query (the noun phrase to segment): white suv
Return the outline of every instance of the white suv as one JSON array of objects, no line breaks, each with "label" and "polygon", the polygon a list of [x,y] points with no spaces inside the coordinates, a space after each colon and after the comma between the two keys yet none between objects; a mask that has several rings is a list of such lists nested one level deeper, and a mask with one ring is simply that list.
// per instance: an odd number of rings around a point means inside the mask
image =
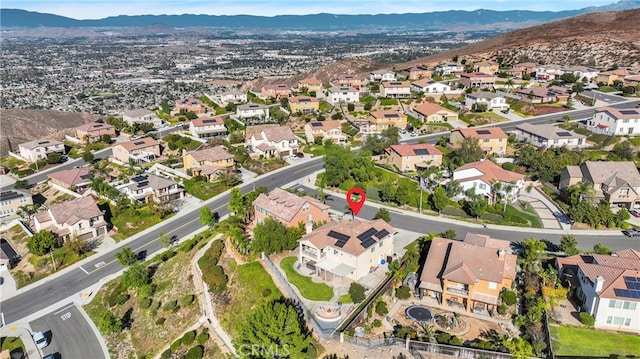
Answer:
[{"label": "white suv", "polygon": [[43,349],[44,348],[49,344],[47,339],[43,332],[39,331],[41,332],[38,332],[34,333],[33,338],[36,344],[36,345],[39,349]]}]

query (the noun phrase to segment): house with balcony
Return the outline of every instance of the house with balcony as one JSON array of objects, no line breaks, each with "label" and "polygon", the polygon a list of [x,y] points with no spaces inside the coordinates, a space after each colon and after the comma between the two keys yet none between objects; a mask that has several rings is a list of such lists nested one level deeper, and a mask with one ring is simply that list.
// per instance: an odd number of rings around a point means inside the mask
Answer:
[{"label": "house with balcony", "polygon": [[266,100],[269,99],[277,99],[288,98],[291,94],[291,90],[289,86],[285,84],[272,84],[270,85],[266,85],[262,86],[261,91],[261,98]]},{"label": "house with balcony", "polygon": [[99,123],[95,122],[80,126],[75,129],[75,137],[81,141],[90,143],[97,142],[102,140],[102,136],[109,136],[109,138],[116,138],[116,130],[114,126],[104,123]]},{"label": "house with balcony", "polygon": [[612,107],[603,107],[595,110],[594,116],[591,119],[587,120],[587,128],[589,131],[610,136],[635,136],[640,135],[640,108],[632,108],[620,109]]},{"label": "house with balcony", "polygon": [[90,185],[92,176],[91,173],[91,167],[87,166],[88,167],[82,167],[57,171],[48,174],[50,183],[58,186],[62,188],[80,192],[87,188]]},{"label": "house with balcony", "polygon": [[527,75],[534,75],[536,72],[537,68],[537,64],[533,62],[522,62],[524,63],[520,63],[513,65],[512,69],[508,70],[507,72],[511,74],[513,76],[521,77]]},{"label": "house with balcony", "polygon": [[407,98],[411,97],[411,84],[406,81],[385,81],[380,84],[380,96],[390,98]]},{"label": "house with balcony", "polygon": [[323,138],[323,141],[330,140],[337,144],[345,144],[347,140],[347,135],[342,132],[342,123],[338,120],[327,120],[323,121],[313,121],[305,124],[305,137],[309,143],[314,143],[316,138],[319,137]]},{"label": "house with balcony", "polygon": [[263,128],[260,132],[252,134],[248,141],[247,146],[253,153],[267,157],[276,156],[282,158],[296,154],[299,149],[298,139],[289,126],[275,126]]},{"label": "house with balcony", "polygon": [[464,73],[460,74],[460,82],[467,88],[493,88],[495,84],[496,78],[494,75],[481,72],[473,72],[469,73]]},{"label": "house with balcony", "polygon": [[453,75],[458,73],[462,73],[464,71],[464,67],[461,65],[457,63],[441,63],[437,65],[436,65],[434,70],[434,74],[436,74],[440,76],[444,76]]},{"label": "house with balcony", "polygon": [[412,66],[414,67],[405,68],[403,71],[403,75],[406,79],[411,81],[418,80],[422,78],[430,78],[432,74],[432,73],[427,67],[421,66]]},{"label": "house with balcony", "polygon": [[445,122],[457,120],[458,118],[458,113],[433,103],[427,102],[421,104],[414,107],[412,111],[418,115],[418,117],[422,122],[427,123]]},{"label": "house with balcony", "polygon": [[582,182],[591,183],[594,191],[593,201],[597,203],[602,199],[606,200],[610,203],[612,207],[620,207],[630,209],[636,209],[640,208],[640,175],[634,162],[628,161],[586,161],[579,166],[567,166],[561,173],[558,189],[564,190],[568,187]]},{"label": "house with balcony", "polygon": [[319,101],[316,97],[302,96],[296,96],[289,98],[288,102],[291,113],[314,113],[319,111]]},{"label": "house with balcony", "polygon": [[464,140],[470,138],[477,139],[481,148],[487,155],[496,154],[502,155],[506,152],[508,141],[508,136],[500,127],[484,127],[482,128],[458,128],[451,131],[449,143],[453,149],[458,149]]},{"label": "house with balcony", "polygon": [[330,222],[316,229],[302,237],[299,242],[299,263],[303,266],[315,269],[317,274],[321,278],[330,280],[339,277],[354,281],[358,281],[368,274],[380,267],[384,268],[391,259],[394,253],[394,237],[395,229],[381,219],[370,221],[357,218],[351,221]]},{"label": "house with balcony", "polygon": [[406,172],[413,171],[418,172],[432,166],[440,166],[442,163],[443,153],[433,146],[425,143],[426,144],[405,144],[391,145],[389,148],[385,149],[386,158],[384,160],[386,165],[396,167],[399,171]]},{"label": "house with balcony", "polygon": [[[477,195],[485,196],[490,203],[494,198],[494,194],[498,194],[502,197],[507,199],[511,203],[515,202],[518,198],[518,192],[524,185],[524,175],[503,169],[502,167],[490,160],[483,160],[475,162],[469,163],[457,168],[453,172],[453,179],[459,182],[464,192],[473,188]],[[495,193],[495,184],[500,182],[500,187]]]},{"label": "house with balcony", "polygon": [[129,159],[133,159],[136,163],[145,162],[150,162],[161,155],[161,147],[159,142],[151,137],[144,137],[139,139],[131,141],[118,143],[112,149],[112,155],[115,159],[124,163],[129,163]]},{"label": "house with balcony", "polygon": [[26,142],[19,145],[19,154],[28,162],[32,163],[37,161],[46,159],[50,153],[59,153],[63,155],[66,153],[65,147],[63,143],[59,141],[52,139],[48,139],[46,138],[37,140]]},{"label": "house with balcony", "polygon": [[208,181],[214,181],[224,172],[235,172],[236,166],[234,156],[227,151],[222,145],[191,152],[185,152],[183,155],[183,164],[184,170],[191,173],[191,175],[195,177],[202,176],[206,177]]},{"label": "house with balcony", "polygon": [[236,111],[236,116],[242,120],[254,119],[258,119],[262,121],[267,121],[269,118],[269,107],[265,105],[256,103],[249,102],[249,103],[237,106]]},{"label": "house with balcony", "polygon": [[334,86],[327,90],[327,102],[335,106],[341,103],[355,103],[359,101],[359,91],[352,87],[344,86],[338,87]]},{"label": "house with balcony", "polygon": [[442,305],[458,305],[469,311],[474,311],[478,309],[490,311],[496,310],[499,302],[499,296],[502,290],[510,289],[516,276],[517,266],[517,256],[511,253],[510,246],[510,241],[492,238],[486,235],[467,233],[463,241],[459,241],[437,237],[433,238],[430,248],[421,273],[418,287],[422,295],[436,299]]},{"label": "house with balcony", "polygon": [[358,91],[361,89],[364,84],[364,79],[357,75],[352,75],[344,75],[338,76],[334,82],[332,82],[335,86],[340,87],[351,87]]},{"label": "house with balcony", "polygon": [[163,121],[152,111],[145,109],[136,109],[130,110],[123,111],[122,116],[123,119],[128,125],[133,126],[137,124],[148,123],[153,124],[154,128],[158,128],[162,125]]},{"label": "house with balcony", "polygon": [[499,65],[497,62],[490,60],[486,61],[482,61],[474,63],[473,68],[475,72],[477,72],[489,74],[496,74],[499,70]]},{"label": "house with balcony", "polygon": [[189,126],[189,130],[192,136],[197,138],[206,139],[215,138],[219,138],[227,136],[228,132],[222,117],[213,117],[203,116],[197,118],[190,121]]},{"label": "house with balcony", "polygon": [[147,173],[141,175],[137,175],[130,178],[128,183],[115,187],[127,197],[134,201],[145,203],[153,202],[161,204],[166,204],[184,197],[184,191],[177,183],[170,179],[153,174]]},{"label": "house with balcony", "polygon": [[444,94],[451,93],[451,87],[447,84],[440,82],[434,80],[429,78],[422,78],[424,79],[417,80],[411,83],[411,90],[415,92],[421,92],[425,94]]},{"label": "house with balcony", "polygon": [[97,205],[92,197],[83,197],[52,205],[47,210],[38,212],[33,219],[36,232],[43,230],[51,230],[62,242],[73,237],[85,240],[89,240],[94,239],[107,233],[107,223],[105,220],[103,212]]},{"label": "house with balcony", "polygon": [[33,198],[32,194],[26,191],[22,190],[14,189],[0,192],[0,218],[7,219],[17,218],[20,207],[33,205]]},{"label": "house with balcony", "polygon": [[576,149],[589,147],[591,146],[585,142],[587,137],[569,130],[566,130],[550,124],[534,125],[527,123],[522,123],[516,127],[516,128],[513,132],[517,140],[527,142],[539,148],[543,148],[566,147],[570,149]]},{"label": "house with balcony", "polygon": [[361,131],[367,133],[378,133],[392,126],[405,129],[407,125],[407,115],[399,110],[380,110],[376,111],[370,112],[368,119],[368,123],[360,128]]},{"label": "house with balcony", "polygon": [[301,90],[302,88],[306,88],[308,93],[310,92],[314,92],[317,94],[323,91],[323,86],[322,81],[319,80],[315,78],[304,78],[306,79],[299,80],[297,86],[298,90]]},{"label": "house with balcony", "polygon": [[396,73],[392,71],[387,69],[388,70],[379,70],[371,71],[369,74],[369,79],[371,82],[396,81]]},{"label": "house with balcony", "polygon": [[187,98],[183,99],[176,100],[173,111],[173,114],[178,114],[182,111],[186,113],[187,112],[192,112],[196,114],[203,114],[207,113],[209,109],[198,99],[194,98]]},{"label": "house with balcony", "polygon": [[466,108],[471,109],[475,103],[476,106],[481,105],[486,106],[487,110],[500,110],[498,111],[508,110],[510,107],[506,100],[506,98],[496,93],[485,91],[478,91],[480,92],[466,94],[464,104]]},{"label": "house with balcony", "polygon": [[595,328],[623,332],[640,333],[640,251],[630,248],[615,252],[613,255],[587,254],[582,254],[566,257],[558,257],[556,261],[559,276],[565,283],[569,283],[570,289],[580,301],[579,311],[583,311],[595,317]]},{"label": "house with balcony", "polygon": [[302,197],[279,188],[276,188],[267,195],[261,193],[252,203],[256,223],[262,223],[265,219],[270,217],[275,219],[287,227],[296,227],[301,223],[306,226],[315,223],[330,222],[329,213],[329,207],[318,200],[314,198],[307,196]]}]

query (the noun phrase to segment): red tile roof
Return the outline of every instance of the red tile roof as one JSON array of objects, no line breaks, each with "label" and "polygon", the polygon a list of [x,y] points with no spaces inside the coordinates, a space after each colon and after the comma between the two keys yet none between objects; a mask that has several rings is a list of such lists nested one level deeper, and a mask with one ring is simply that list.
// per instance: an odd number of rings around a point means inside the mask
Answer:
[{"label": "red tile roof", "polygon": [[203,116],[192,120],[191,123],[192,124],[196,127],[200,127],[216,125],[224,125],[224,120],[220,117],[213,117]]},{"label": "red tile roof", "polygon": [[525,178],[524,175],[505,170],[490,160],[480,161],[466,164],[454,170],[454,173],[473,168],[483,173],[478,177],[460,178],[459,181],[468,181],[474,179],[482,179],[485,183],[490,184],[497,181],[515,183]]},{"label": "red tile roof", "polygon": [[454,132],[458,132],[465,138],[491,139],[508,138],[508,135],[499,127],[483,127],[481,128],[457,128],[451,131]]},{"label": "red tile roof", "polygon": [[428,155],[442,155],[442,152],[433,146],[429,144],[401,144],[397,145],[393,145],[389,147],[399,155],[404,157],[407,156],[420,156],[414,150],[426,150]]}]

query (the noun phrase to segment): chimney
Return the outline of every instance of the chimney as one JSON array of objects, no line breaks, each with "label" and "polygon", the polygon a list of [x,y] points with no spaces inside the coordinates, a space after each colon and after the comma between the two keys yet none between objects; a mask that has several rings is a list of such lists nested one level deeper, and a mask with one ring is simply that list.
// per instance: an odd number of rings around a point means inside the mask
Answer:
[{"label": "chimney", "polygon": [[506,255],[506,251],[504,249],[500,249],[499,251],[498,249],[498,259],[503,260],[504,260]]},{"label": "chimney", "polygon": [[307,222],[305,225],[306,234],[308,234],[312,232],[313,228],[313,224],[311,222]]},{"label": "chimney", "polygon": [[604,279],[602,276],[598,275],[595,279],[595,292],[600,292],[603,288],[604,283]]}]

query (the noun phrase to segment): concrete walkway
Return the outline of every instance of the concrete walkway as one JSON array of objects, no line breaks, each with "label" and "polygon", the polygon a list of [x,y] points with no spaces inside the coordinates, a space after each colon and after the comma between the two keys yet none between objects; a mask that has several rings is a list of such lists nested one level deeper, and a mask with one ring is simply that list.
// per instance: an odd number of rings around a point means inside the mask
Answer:
[{"label": "concrete walkway", "polygon": [[[542,227],[546,229],[560,229],[567,230],[571,229],[571,222],[557,204],[552,201],[541,191],[539,183],[533,182],[525,182],[525,184],[518,194],[520,200],[530,203],[538,216],[541,219]],[[531,191],[528,190],[529,186],[532,186]]]},{"label": "concrete walkway", "polygon": [[37,348],[32,336],[31,327],[27,324],[15,324],[17,325],[6,326],[0,327],[0,337],[20,337],[24,345],[26,352],[26,357],[30,359],[37,359],[42,358],[42,355],[38,348]]}]

